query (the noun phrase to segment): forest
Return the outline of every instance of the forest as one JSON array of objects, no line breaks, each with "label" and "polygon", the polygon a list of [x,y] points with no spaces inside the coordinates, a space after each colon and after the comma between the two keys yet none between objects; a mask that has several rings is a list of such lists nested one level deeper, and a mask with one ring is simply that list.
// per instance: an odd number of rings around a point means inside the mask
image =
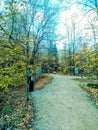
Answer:
[{"label": "forest", "polygon": [[[30,71],[30,75],[34,77],[36,81],[42,75],[46,73],[49,74],[49,73],[69,75],[74,75],[84,77],[90,77],[96,81],[96,85],[98,88],[98,0],[40,0],[1,0],[0,3],[0,95],[4,94],[9,93],[10,88],[13,89],[23,87],[23,88],[28,87],[27,81],[27,75],[26,71],[29,67]],[[0,96],[0,106],[3,100],[1,95]],[[8,106],[7,108],[8,112],[9,110]]]},{"label": "forest", "polygon": [[[1,70],[0,77],[0,89],[6,91],[8,90],[9,86],[21,86],[25,85],[26,67],[29,67],[31,71],[31,74],[35,76],[37,71],[37,67],[42,67],[42,72],[50,72],[57,71],[66,74],[75,75],[75,67],[77,67],[79,71],[79,75],[88,76],[93,76],[98,78],[98,4],[97,0],[83,0],[79,1],[79,0],[70,1],[70,2],[62,0],[55,1],[41,0],[42,1],[34,0],[26,0],[22,1],[16,0],[3,0],[0,4],[1,7],[0,12],[0,72]],[[69,17],[64,19],[63,23],[60,23],[60,19],[62,12],[65,14],[75,5],[77,5],[79,10],[83,13],[77,15],[78,11],[76,14],[71,14]],[[65,33],[63,35],[57,32],[58,28],[63,25],[63,29]],[[86,21],[83,21],[85,16],[87,20],[82,29],[80,26]],[[63,49],[59,49],[58,42],[60,46],[63,46]]]}]

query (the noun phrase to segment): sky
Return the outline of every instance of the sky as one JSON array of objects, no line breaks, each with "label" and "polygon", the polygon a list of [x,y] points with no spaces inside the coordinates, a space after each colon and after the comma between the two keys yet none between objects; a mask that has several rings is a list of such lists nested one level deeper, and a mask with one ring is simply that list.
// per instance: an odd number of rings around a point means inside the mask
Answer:
[{"label": "sky", "polygon": [[[94,12],[91,12],[84,16],[84,13],[82,9],[82,6],[79,7],[78,5],[74,4],[70,9],[70,10],[65,11],[61,12],[59,19],[59,25],[57,29],[57,35],[63,35],[61,36],[65,37],[64,41],[63,39],[59,41],[57,41],[57,45],[59,49],[63,49],[63,45],[66,44],[66,27],[68,28],[69,27],[70,29],[72,22],[72,21],[76,23],[77,28],[76,32],[77,31],[81,30],[81,33],[82,37],[83,37],[88,34],[90,37],[90,34],[92,38],[92,33],[91,29],[87,29],[90,27],[89,22],[90,24],[91,20],[94,25],[94,21],[93,20],[95,16]],[[98,22],[96,21],[95,23],[98,28]]]}]

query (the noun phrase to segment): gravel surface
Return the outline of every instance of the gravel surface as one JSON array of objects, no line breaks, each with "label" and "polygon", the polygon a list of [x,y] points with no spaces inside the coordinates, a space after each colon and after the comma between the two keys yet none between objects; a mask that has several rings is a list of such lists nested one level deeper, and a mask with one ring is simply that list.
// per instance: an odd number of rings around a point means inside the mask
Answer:
[{"label": "gravel surface", "polygon": [[35,90],[32,94],[32,96],[34,100],[35,111],[34,130],[98,130],[98,109],[94,106],[93,102],[89,99],[89,97],[88,93],[83,90],[79,86],[77,82],[71,79],[73,78],[69,76],[66,76],[52,75],[54,79],[53,80],[51,84],[46,85],[46,86],[44,89],[40,90]]}]

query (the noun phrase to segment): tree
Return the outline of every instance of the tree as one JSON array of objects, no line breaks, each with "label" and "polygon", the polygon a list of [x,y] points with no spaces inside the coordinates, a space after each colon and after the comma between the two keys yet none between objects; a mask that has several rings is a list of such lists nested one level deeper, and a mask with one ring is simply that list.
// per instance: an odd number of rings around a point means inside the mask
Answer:
[{"label": "tree", "polygon": [[78,53],[80,46],[81,48],[81,36],[82,38],[81,33],[81,31],[76,23],[76,21],[73,21],[73,18],[70,24],[69,21],[66,20],[65,23],[65,30],[66,32],[65,36],[66,34],[65,39],[64,49],[63,56],[63,65],[65,61],[65,64],[63,68],[64,68],[64,72],[67,73],[73,74],[74,76],[74,68],[76,67],[75,64],[74,57],[76,53],[77,55],[77,51]]},{"label": "tree", "polygon": [[0,37],[0,49],[2,50],[0,53],[0,62],[1,68],[0,66],[1,72],[0,79],[3,79],[1,83],[0,84],[0,88],[8,89],[9,86],[16,86],[23,85],[25,80],[25,72],[26,66],[31,68],[32,72],[36,71],[36,67],[41,65],[42,61],[37,61],[41,59],[42,54],[42,50],[47,47],[49,48],[49,45],[46,39],[51,40],[51,34],[48,33],[50,29],[46,29],[48,25],[52,25],[50,26],[51,30],[52,28],[55,24],[56,23],[50,24],[55,18],[56,14],[56,9],[49,0],[49,2],[45,0],[40,2],[35,0],[33,0],[27,1],[27,0],[19,2],[20,1],[11,0],[13,1],[6,1],[3,5],[2,10],[0,13],[0,30],[1,28]]},{"label": "tree", "polygon": [[[80,2],[77,3],[84,5],[82,6],[85,7],[86,12],[87,10],[86,15],[87,15],[91,12],[95,12],[96,16],[95,14],[92,18],[91,15],[92,17],[91,13],[89,16],[91,17],[89,21],[88,19],[88,22],[90,26],[88,28],[89,32],[91,30],[93,38],[93,42],[95,50],[96,53],[94,54],[97,54],[98,49],[97,46],[97,38],[98,40],[97,36],[98,30],[96,25],[98,21],[97,22],[98,14],[98,1],[96,0],[86,0],[88,1],[83,0]],[[96,55],[95,56],[95,67],[94,71],[97,78],[97,85],[98,83],[98,69],[97,71],[98,64],[97,60],[96,60],[98,55]]]},{"label": "tree", "polygon": [[11,2],[9,2],[4,5],[4,11],[0,18],[1,19],[0,28],[1,26],[0,45],[0,50],[1,48],[0,55],[0,67],[1,71],[0,78],[1,80],[0,85],[0,89],[3,89],[4,91],[8,90],[8,87],[11,86],[17,86],[25,84],[25,74],[26,60],[25,49],[26,51],[25,45],[26,41],[29,41],[26,37],[25,33],[23,34],[24,33],[20,30],[23,30],[23,28],[20,29],[20,25],[21,21],[20,21],[21,19],[19,11],[16,7],[16,3],[13,1]]},{"label": "tree", "polygon": [[98,18],[98,1],[96,0],[80,0],[82,1],[78,1],[78,4],[84,5],[82,6],[86,8],[84,9],[88,11],[87,12],[93,11],[96,12]]}]

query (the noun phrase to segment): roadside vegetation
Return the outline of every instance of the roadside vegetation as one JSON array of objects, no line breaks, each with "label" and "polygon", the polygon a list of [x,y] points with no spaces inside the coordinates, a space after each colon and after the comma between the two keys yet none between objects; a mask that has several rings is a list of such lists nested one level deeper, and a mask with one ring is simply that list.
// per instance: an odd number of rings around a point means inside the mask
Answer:
[{"label": "roadside vegetation", "polygon": [[[18,130],[23,129],[23,130],[27,129],[29,130],[33,130],[33,121],[34,117],[33,104],[33,99],[29,99],[27,102],[26,89],[26,88],[22,86],[23,87],[12,88],[14,87],[9,88],[9,91],[7,93],[3,92],[1,93],[0,91],[0,100],[1,98],[2,102],[0,102],[0,130],[4,129],[4,130],[9,128],[10,129]],[[52,77],[48,76],[49,75],[45,75],[41,77],[40,78],[38,81],[36,81],[34,89],[40,89],[44,87],[44,86],[52,81]]]},{"label": "roadside vegetation", "polygon": [[81,88],[82,88],[88,92],[89,92],[91,96],[90,95],[91,99],[93,99],[98,109],[98,87],[96,87],[96,86],[89,83],[88,85],[83,84],[79,86],[81,86]]},{"label": "roadside vegetation", "polygon": [[75,78],[73,79],[79,81],[81,88],[82,88],[90,94],[90,98],[94,101],[97,108],[98,108],[98,85],[96,84],[97,80],[95,77],[86,77],[82,78]]}]

